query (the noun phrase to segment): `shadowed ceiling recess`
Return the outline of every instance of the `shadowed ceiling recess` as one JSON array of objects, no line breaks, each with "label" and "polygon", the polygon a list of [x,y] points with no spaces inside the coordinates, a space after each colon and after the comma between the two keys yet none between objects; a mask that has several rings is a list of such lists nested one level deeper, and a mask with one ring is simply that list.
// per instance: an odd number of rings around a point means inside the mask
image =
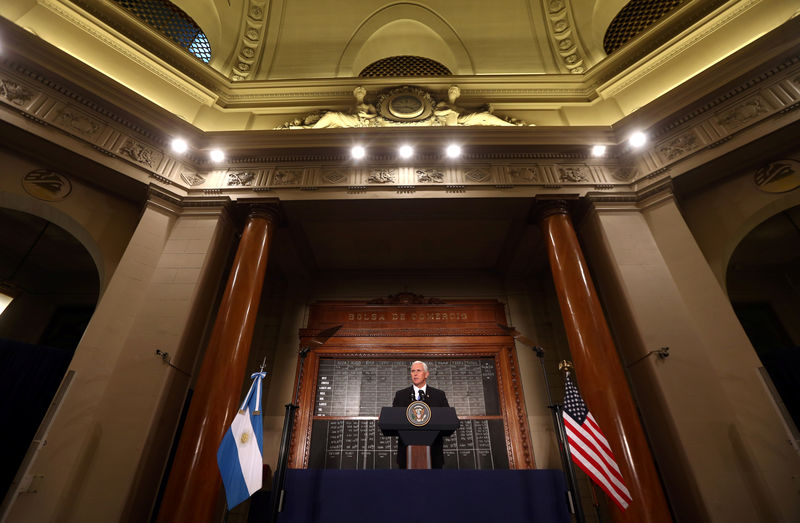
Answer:
[{"label": "shadowed ceiling recess", "polygon": [[177,6],[166,0],[112,0],[139,19],[188,51],[203,62],[208,63],[211,59],[211,48],[206,36],[193,19]]},{"label": "shadowed ceiling recess", "polygon": [[626,4],[614,18],[606,31],[603,42],[604,49],[608,55],[621,47],[644,31],[653,24],[682,4],[691,0],[632,0]]},{"label": "shadowed ceiling recess", "polygon": [[362,70],[358,77],[424,77],[451,76],[451,72],[446,66],[432,59],[416,56],[403,55],[384,58],[371,63]]}]

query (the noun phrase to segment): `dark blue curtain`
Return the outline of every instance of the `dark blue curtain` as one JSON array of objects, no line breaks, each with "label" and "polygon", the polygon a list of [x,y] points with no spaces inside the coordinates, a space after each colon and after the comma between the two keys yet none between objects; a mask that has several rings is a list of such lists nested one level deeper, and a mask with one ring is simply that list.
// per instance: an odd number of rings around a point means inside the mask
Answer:
[{"label": "dark blue curtain", "polygon": [[3,421],[4,430],[0,431],[0,445],[2,445],[4,457],[0,466],[0,485],[3,493],[7,491],[66,371],[73,354],[70,350],[27,344],[0,338],[0,417]]}]

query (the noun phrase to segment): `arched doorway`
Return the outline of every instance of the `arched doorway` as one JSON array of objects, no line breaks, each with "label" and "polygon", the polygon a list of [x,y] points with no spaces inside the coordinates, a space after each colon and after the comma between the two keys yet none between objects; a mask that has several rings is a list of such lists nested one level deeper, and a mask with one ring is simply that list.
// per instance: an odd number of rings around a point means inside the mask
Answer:
[{"label": "arched doorway", "polygon": [[800,206],[795,206],[772,216],[751,230],[737,246],[732,256],[727,270],[726,285],[733,307],[785,407],[786,412],[796,426],[800,425],[800,389],[796,386],[800,379],[800,326],[796,320],[800,315]]},{"label": "arched doorway", "polygon": [[100,283],[98,270],[89,252],[75,237],[54,223],[35,215],[0,207],[0,290],[13,299],[0,316],[0,397],[4,398],[1,415],[2,419],[13,420],[14,430],[5,431],[3,437],[7,457],[0,471],[0,485],[4,493],[8,490],[58,388],[97,303]]}]

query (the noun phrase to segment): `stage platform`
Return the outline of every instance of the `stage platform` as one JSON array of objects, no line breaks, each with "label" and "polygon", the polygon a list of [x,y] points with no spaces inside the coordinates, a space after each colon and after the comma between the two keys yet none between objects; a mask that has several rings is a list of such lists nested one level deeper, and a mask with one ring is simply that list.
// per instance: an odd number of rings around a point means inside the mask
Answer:
[{"label": "stage platform", "polygon": [[364,522],[387,523],[422,520],[440,523],[465,523],[495,521],[505,523],[525,522],[558,523],[570,523],[566,500],[566,489],[563,473],[559,470],[510,470],[488,471],[430,470],[383,470],[379,471],[349,470],[288,470],[287,474],[285,507],[278,519],[278,523],[345,523]]}]

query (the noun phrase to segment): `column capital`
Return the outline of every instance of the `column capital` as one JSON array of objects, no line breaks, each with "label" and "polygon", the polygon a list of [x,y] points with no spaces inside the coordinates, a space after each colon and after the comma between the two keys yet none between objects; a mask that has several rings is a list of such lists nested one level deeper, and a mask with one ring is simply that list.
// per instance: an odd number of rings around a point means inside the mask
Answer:
[{"label": "column capital", "polygon": [[555,215],[569,215],[567,201],[563,199],[546,199],[544,200],[536,200],[530,216],[532,222],[540,223],[547,217]]},{"label": "column capital", "polygon": [[276,225],[281,221],[281,215],[279,207],[277,203],[255,203],[247,205],[247,218],[261,218]]}]

